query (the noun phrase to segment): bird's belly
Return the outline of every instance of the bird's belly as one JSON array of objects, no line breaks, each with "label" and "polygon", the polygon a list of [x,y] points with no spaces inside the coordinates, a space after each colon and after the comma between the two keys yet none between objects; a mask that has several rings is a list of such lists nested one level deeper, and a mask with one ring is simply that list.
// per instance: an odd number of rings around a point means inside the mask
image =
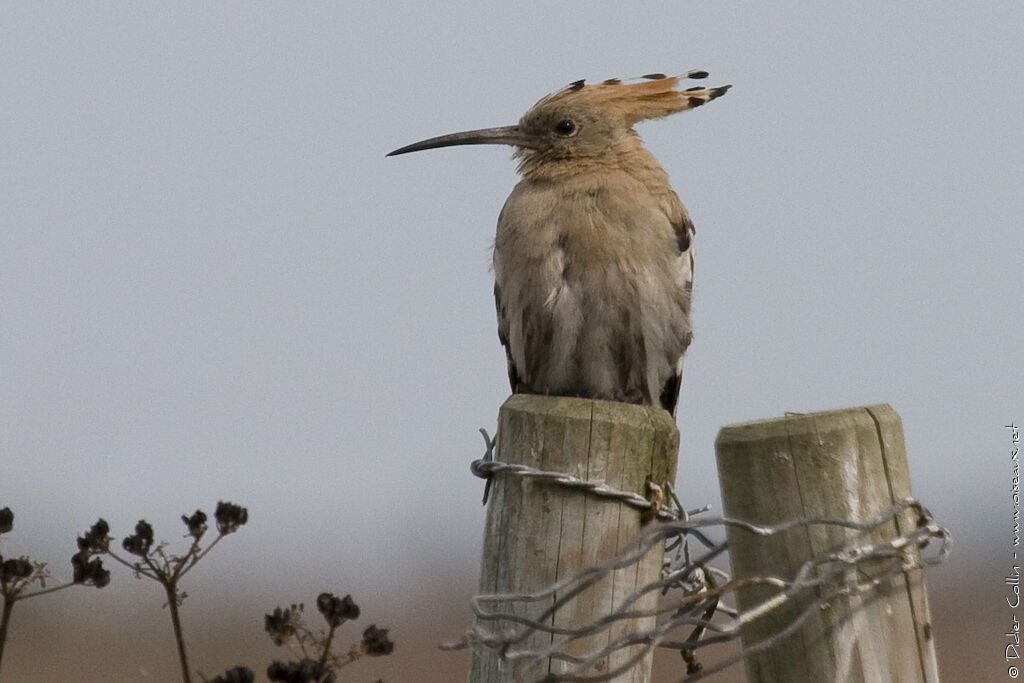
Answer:
[{"label": "bird's belly", "polygon": [[553,256],[538,268],[535,286],[522,289],[517,314],[523,322],[521,334],[510,338],[512,357],[520,356],[519,367],[525,368],[524,381],[530,390],[540,393],[581,396],[637,403],[653,403],[661,384],[673,370],[665,344],[664,320],[672,314],[674,291],[659,291],[647,268],[613,263],[600,264],[589,268],[567,265],[562,257]]}]

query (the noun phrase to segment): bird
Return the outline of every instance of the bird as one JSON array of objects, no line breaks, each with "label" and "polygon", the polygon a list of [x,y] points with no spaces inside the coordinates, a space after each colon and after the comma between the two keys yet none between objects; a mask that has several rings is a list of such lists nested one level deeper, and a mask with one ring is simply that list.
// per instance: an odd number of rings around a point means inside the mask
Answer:
[{"label": "bird", "polygon": [[675,416],[679,399],[684,355],[693,337],[690,318],[694,260],[695,227],[661,165],[644,146],[634,125],[697,107],[725,94],[731,86],[684,86],[708,77],[707,71],[695,70],[676,76],[656,73],[625,81],[615,78],[593,83],[579,80],[538,100],[515,125],[466,131],[427,139],[393,150],[387,156],[457,145],[495,144],[512,146],[521,177],[500,211],[493,249],[494,290],[500,343],[504,346],[511,392],[588,398],[658,406]]}]

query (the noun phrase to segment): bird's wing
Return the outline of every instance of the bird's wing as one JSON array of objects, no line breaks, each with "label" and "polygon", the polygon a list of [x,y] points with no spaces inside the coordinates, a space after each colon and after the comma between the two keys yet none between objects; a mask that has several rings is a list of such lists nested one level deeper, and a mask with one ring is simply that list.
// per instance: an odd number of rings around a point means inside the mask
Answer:
[{"label": "bird's wing", "polygon": [[503,299],[501,289],[496,281],[494,288],[494,292],[498,324],[498,337],[506,353],[508,374],[510,384],[512,393],[519,393],[521,384],[521,377],[512,357],[509,344],[509,326],[507,308]]},{"label": "bird's wing", "polygon": [[[688,319],[694,268],[694,249],[695,227],[684,210],[679,220],[672,223],[676,238],[676,245],[679,251],[679,255],[675,265],[677,269],[676,275],[677,283],[681,288],[681,295],[685,300],[684,310]],[[674,367],[674,371],[662,385],[660,400],[661,406],[675,416],[680,393],[685,351],[692,337],[687,320],[685,337],[682,341],[682,349]]]}]

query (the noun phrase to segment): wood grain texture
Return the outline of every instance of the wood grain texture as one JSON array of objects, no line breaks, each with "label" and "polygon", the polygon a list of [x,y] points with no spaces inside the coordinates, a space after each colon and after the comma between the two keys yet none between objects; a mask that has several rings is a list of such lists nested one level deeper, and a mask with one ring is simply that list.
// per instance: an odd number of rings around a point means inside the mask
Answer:
[{"label": "wood grain texture", "polygon": [[[674,482],[679,435],[671,416],[663,409],[595,400],[518,394],[509,398],[500,411],[497,459],[602,482],[618,489],[644,494],[646,480]],[[575,490],[502,473],[494,476],[487,513],[480,589],[482,593],[533,593],[590,565],[599,564],[629,549],[640,528],[640,512],[630,507]],[[658,578],[662,554],[654,550],[636,566],[616,571],[572,600],[555,614],[552,624],[571,628],[603,617],[636,588]],[[542,680],[549,672],[566,671],[564,661],[516,662],[504,661],[493,651],[473,653],[468,680],[472,683]],[[619,622],[613,630],[573,642],[568,648],[575,655],[593,651],[631,630],[652,627],[652,621]],[[623,683],[645,683],[650,679],[650,656],[629,672],[613,680]],[[534,619],[553,603],[496,606]],[[552,645],[552,635],[537,633],[521,643],[520,648],[544,648]],[[607,670],[628,657],[626,651],[600,662],[594,670]],[[513,627],[506,623],[485,622],[480,625],[490,630]]]},{"label": "wood grain texture", "polygon": [[[889,405],[878,405],[728,425],[721,430],[715,443],[725,515],[759,524],[774,525],[793,519],[820,516],[866,521],[911,493],[901,420]],[[795,683],[888,681],[934,683],[939,682],[922,571],[913,569],[887,582],[876,595],[866,594],[832,600],[777,646],[746,659],[749,683],[784,681]],[[813,557],[842,547],[856,532],[830,525],[804,525],[768,538],[730,527],[727,532],[734,578],[768,575],[793,578],[801,564]],[[794,601],[749,623],[742,631],[747,648],[776,632],[802,612],[809,602]],[[914,527],[914,515],[909,510],[864,538],[865,542],[886,541]],[[752,585],[739,592],[740,607],[746,610],[776,593],[779,589]],[[871,573],[872,567],[861,567],[861,571]]]}]

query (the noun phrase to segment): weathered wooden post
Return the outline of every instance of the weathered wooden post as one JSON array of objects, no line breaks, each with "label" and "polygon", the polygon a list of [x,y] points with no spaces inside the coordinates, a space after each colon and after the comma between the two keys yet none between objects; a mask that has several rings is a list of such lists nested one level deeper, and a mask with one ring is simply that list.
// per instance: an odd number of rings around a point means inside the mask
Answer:
[{"label": "weathered wooden post", "polygon": [[[789,520],[820,516],[866,522],[911,493],[903,432],[899,415],[887,404],[730,425],[722,428],[715,442],[725,515],[762,525],[775,525]],[[825,681],[840,683],[938,683],[938,675],[923,574],[919,568],[897,574],[876,592],[831,600],[776,646],[745,658],[749,683],[818,683]],[[831,525],[801,525],[768,538],[731,526],[727,533],[734,578],[773,575],[791,579],[804,561],[841,547],[855,532]],[[794,601],[747,622],[742,632],[745,649],[780,631],[807,607],[808,601]],[[871,542],[886,541],[915,528],[915,516],[909,509],[865,538]],[[739,590],[740,609],[747,610],[778,593],[779,589],[756,584]]]},{"label": "weathered wooden post", "polygon": [[[641,525],[641,512],[624,504],[546,482],[530,480],[505,472],[493,476],[486,522],[480,589],[482,593],[533,593],[586,567],[599,564],[633,547]],[[674,481],[679,433],[671,416],[662,409],[587,399],[513,394],[500,409],[497,460],[562,473],[644,495],[646,479],[657,482]],[[571,627],[605,617],[624,597],[659,577],[663,552],[656,546],[639,564],[618,570],[577,596],[554,615],[552,625]],[[555,659],[503,661],[499,653],[489,649],[473,651],[468,679],[470,683],[526,682],[542,680],[548,673],[568,671],[567,663]],[[592,652],[625,633],[653,627],[653,618],[616,622],[612,632],[577,640],[570,649],[575,654]],[[652,661],[649,655],[627,673],[612,679],[618,683],[648,683]],[[544,604],[497,605],[497,609],[521,613],[528,607],[531,619],[553,603],[552,599]],[[516,648],[540,649],[552,646],[551,634],[535,633]],[[628,652],[621,651],[597,663],[593,671],[609,671],[628,658]],[[487,621],[479,625],[491,631],[514,627],[511,623]],[[653,608],[651,600],[634,605],[634,609]]]}]

